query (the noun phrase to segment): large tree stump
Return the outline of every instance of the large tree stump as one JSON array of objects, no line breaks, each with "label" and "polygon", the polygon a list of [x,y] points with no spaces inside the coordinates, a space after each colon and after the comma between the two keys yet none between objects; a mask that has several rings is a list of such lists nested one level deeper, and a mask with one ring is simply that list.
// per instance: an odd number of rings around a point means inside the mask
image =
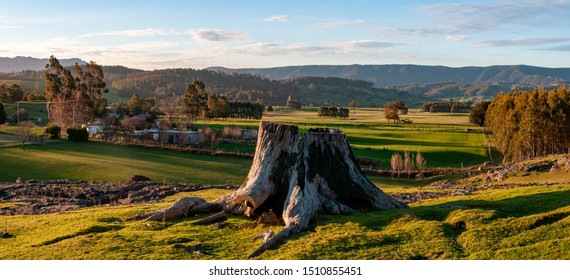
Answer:
[{"label": "large tree stump", "polygon": [[266,212],[272,211],[283,219],[285,226],[281,231],[270,238],[259,248],[250,255],[251,258],[262,253],[291,234],[300,232],[308,227],[310,220],[319,212],[331,214],[350,214],[363,211],[385,210],[395,208],[407,208],[406,204],[386,195],[365,177],[359,167],[344,133],[334,129],[310,129],[300,140],[298,127],[261,121],[255,155],[248,176],[238,190],[210,202],[201,201],[196,199],[183,198],[168,208],[134,218],[160,219],[166,217],[173,218],[221,209],[225,212],[253,217],[257,217]]}]

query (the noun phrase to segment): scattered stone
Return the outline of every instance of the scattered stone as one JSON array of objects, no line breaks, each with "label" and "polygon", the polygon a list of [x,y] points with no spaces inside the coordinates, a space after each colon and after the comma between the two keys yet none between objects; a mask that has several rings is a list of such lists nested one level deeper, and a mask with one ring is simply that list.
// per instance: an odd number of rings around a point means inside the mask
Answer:
[{"label": "scattered stone", "polygon": [[227,226],[228,225],[224,222],[219,222],[215,223],[211,225],[210,226],[210,227],[215,228],[223,228]]},{"label": "scattered stone", "polygon": [[456,182],[448,180],[441,180],[432,183],[426,186],[426,188],[433,189],[448,189],[456,185]]},{"label": "scattered stone", "polygon": [[507,178],[507,173],[506,169],[499,169],[497,170],[490,170],[488,171],[484,180],[485,183],[501,181]]},{"label": "scattered stone", "polygon": [[71,182],[67,180],[50,180],[33,182],[28,181],[25,185],[18,183],[0,183],[0,197],[3,202],[16,202],[0,209],[0,215],[16,215],[21,214],[25,215],[54,213],[101,205],[125,205],[143,203],[154,203],[180,192],[190,192],[208,189],[236,189],[236,186],[208,186],[193,184],[165,184],[154,182],[138,182],[130,184],[123,184],[108,182],[93,182],[83,181]]},{"label": "scattered stone", "polygon": [[538,163],[534,163],[528,164],[523,166],[523,171],[528,172],[533,172],[531,171],[540,172],[545,172],[550,170],[552,165],[550,163],[546,162],[536,162]]},{"label": "scattered stone", "polygon": [[565,155],[558,159],[557,159],[550,170],[551,171],[562,170],[569,171],[570,169],[570,160],[569,156]]},{"label": "scattered stone", "polygon": [[197,250],[193,251],[194,254],[203,256],[208,255],[209,255],[209,253],[202,250]]}]

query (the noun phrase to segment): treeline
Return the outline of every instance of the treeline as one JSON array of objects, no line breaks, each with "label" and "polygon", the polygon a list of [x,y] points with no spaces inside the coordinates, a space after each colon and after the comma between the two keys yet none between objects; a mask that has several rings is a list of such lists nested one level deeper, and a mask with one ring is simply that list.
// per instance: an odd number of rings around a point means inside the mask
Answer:
[{"label": "treeline", "polygon": [[422,104],[422,111],[426,112],[435,113],[469,113],[472,106],[472,102],[465,102],[465,103],[453,101],[449,101],[447,102],[438,102],[426,103]]},{"label": "treeline", "polygon": [[493,145],[504,155],[504,162],[518,161],[546,155],[569,152],[570,138],[570,90],[562,86],[557,89],[548,91],[544,90],[518,91],[507,94],[500,93],[489,105],[485,116],[485,126],[493,132]]},{"label": "treeline", "polygon": [[320,117],[331,117],[335,118],[337,117],[344,118],[348,118],[350,113],[349,109],[345,108],[338,108],[335,106],[329,106],[331,107],[326,106],[322,106],[317,110],[317,115]]},{"label": "treeline", "polygon": [[229,74],[207,70],[183,69],[166,69],[159,70],[130,73],[112,82],[112,86],[119,89],[119,95],[129,98],[135,93],[142,97],[149,97],[156,96],[159,98],[173,95],[182,95],[185,91],[186,85],[192,83],[193,80],[199,80],[207,84],[210,91],[227,98],[232,101],[251,102],[265,104],[285,104],[289,95],[294,95],[298,91],[294,85],[271,80],[250,74],[241,74],[233,73]]}]

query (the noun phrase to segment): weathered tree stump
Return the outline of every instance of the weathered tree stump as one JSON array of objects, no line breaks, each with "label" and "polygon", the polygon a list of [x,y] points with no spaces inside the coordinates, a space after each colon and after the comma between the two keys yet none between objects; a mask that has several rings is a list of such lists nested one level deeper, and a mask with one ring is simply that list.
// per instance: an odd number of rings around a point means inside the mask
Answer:
[{"label": "weathered tree stump", "polygon": [[209,212],[220,209],[224,212],[253,217],[257,217],[266,212],[272,212],[282,217],[285,226],[282,230],[270,238],[248,257],[254,257],[283,240],[290,234],[298,233],[307,228],[311,219],[319,212],[331,214],[350,214],[362,211],[384,210],[396,208],[407,208],[406,204],[386,195],[365,177],[359,167],[344,133],[333,129],[311,129],[300,139],[298,127],[261,121],[255,155],[248,176],[239,189],[234,192],[209,202],[195,198],[183,198],[174,203],[171,207],[145,215],[138,215],[133,218],[145,218],[149,220],[159,220],[184,217],[190,214]]}]

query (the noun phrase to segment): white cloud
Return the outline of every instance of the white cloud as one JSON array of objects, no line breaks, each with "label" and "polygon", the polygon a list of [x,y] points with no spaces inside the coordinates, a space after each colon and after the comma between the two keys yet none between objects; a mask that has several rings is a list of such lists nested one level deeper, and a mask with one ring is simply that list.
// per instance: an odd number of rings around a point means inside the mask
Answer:
[{"label": "white cloud", "polygon": [[318,29],[334,29],[349,26],[353,26],[362,25],[368,23],[364,20],[360,19],[328,19],[316,18],[312,18],[312,20],[319,22],[314,26]]},{"label": "white cloud", "polygon": [[464,35],[450,35],[446,36],[446,41],[453,42],[458,42],[463,41],[469,38],[470,38],[470,36]]},{"label": "white cloud", "polygon": [[265,22],[288,22],[290,18],[288,15],[277,15],[275,16],[265,18],[258,21]]},{"label": "white cloud", "polygon": [[568,11],[570,8],[570,1],[550,0],[537,0],[515,1],[500,1],[492,3],[450,3],[427,5],[420,9],[423,12],[431,17],[432,23],[450,32],[457,33],[478,33],[482,31],[495,32],[504,27],[513,25],[530,27],[541,26],[547,26],[561,16],[568,16]]},{"label": "white cloud", "polygon": [[348,49],[357,48],[378,49],[383,48],[387,48],[395,46],[396,44],[388,42],[384,42],[369,40],[358,40],[354,41],[343,42],[336,44],[336,45],[342,48],[350,48]]},{"label": "white cloud", "polygon": [[228,41],[245,40],[249,38],[246,33],[240,31],[232,30],[208,29],[201,29],[199,30],[190,30],[189,32],[192,36],[194,40],[202,42],[211,42]]},{"label": "white cloud", "polygon": [[570,41],[570,37],[549,38],[541,37],[521,37],[517,38],[503,40],[490,40],[480,41],[476,42],[476,46],[481,47],[495,47],[516,46],[535,46],[553,44],[568,42]]},{"label": "white cloud", "polygon": [[182,35],[185,33],[172,29],[148,28],[144,29],[140,29],[118,30],[113,30],[101,32],[86,34],[81,37],[107,36],[117,36],[140,37],[156,36],[177,35]]}]

